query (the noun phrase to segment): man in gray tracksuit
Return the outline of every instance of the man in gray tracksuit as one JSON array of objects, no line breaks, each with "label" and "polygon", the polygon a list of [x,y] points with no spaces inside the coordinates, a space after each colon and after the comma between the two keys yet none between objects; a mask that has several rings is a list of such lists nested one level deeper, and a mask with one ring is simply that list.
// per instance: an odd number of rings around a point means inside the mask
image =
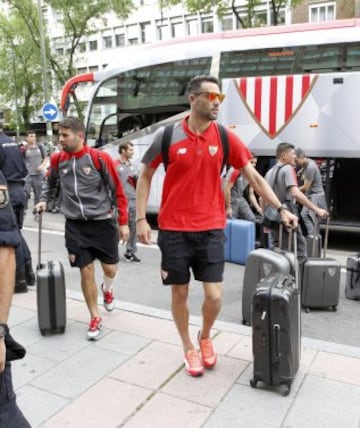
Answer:
[{"label": "man in gray tracksuit", "polygon": [[[87,334],[88,340],[97,340],[101,334],[102,324],[97,301],[97,287],[94,274],[95,270],[94,261],[99,259],[104,274],[101,289],[104,300],[104,306],[107,311],[113,311],[114,305],[113,286],[117,272],[119,238],[126,242],[129,235],[127,205],[127,200],[113,162],[109,154],[88,147],[84,141],[85,129],[83,124],[77,117],[68,117],[59,123],[59,141],[63,150],[52,155],[49,172],[45,181],[39,203],[36,206],[37,211],[45,211],[48,203],[55,198],[59,184],[61,191],[61,212],[66,216],[65,231],[65,241],[71,266],[80,268],[82,290],[91,316],[91,320]],[[117,212],[117,228],[115,217]]]}]

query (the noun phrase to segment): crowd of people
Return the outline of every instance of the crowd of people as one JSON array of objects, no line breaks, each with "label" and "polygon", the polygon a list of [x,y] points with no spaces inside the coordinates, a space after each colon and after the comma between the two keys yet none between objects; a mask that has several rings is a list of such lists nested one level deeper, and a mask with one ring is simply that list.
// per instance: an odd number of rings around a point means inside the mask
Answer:
[{"label": "crowd of people", "polygon": [[[158,243],[161,253],[160,275],[163,285],[170,287],[172,315],[183,346],[185,369],[190,376],[199,376],[216,365],[217,357],[211,338],[212,328],[221,308],[223,290],[224,258],[224,229],[227,218],[240,218],[254,222],[263,217],[268,206],[277,211],[286,228],[296,228],[301,221],[302,225],[297,235],[299,260],[306,257],[306,234],[314,234],[317,218],[326,218],[328,214],[319,168],[302,150],[287,142],[280,143],[276,150],[276,161],[263,178],[256,168],[257,158],[231,130],[227,129],[229,169],[225,177],[221,176],[225,154],[216,122],[224,95],[220,92],[220,82],[213,76],[195,76],[188,84],[187,91],[190,113],[182,121],[175,123],[171,136],[158,221]],[[31,130],[26,132],[24,144],[19,145],[0,129],[0,214],[1,218],[0,263],[0,386],[5,375],[11,380],[10,365],[5,359],[5,348],[12,340],[7,324],[12,292],[27,292],[27,286],[36,284],[31,252],[22,234],[24,217],[32,193],[34,197],[35,215],[55,207],[65,216],[65,243],[70,265],[80,270],[82,289],[90,317],[87,338],[94,341],[101,337],[102,321],[98,304],[98,288],[102,294],[104,307],[108,312],[114,309],[114,284],[118,274],[119,240],[126,244],[124,260],[137,263],[141,261],[137,254],[137,241],[151,245],[151,228],[146,218],[147,203],[155,170],[164,161],[162,142],[164,128],[160,128],[142,158],[142,167],[139,171],[132,160],[134,153],[133,143],[129,139],[119,145],[119,157],[115,161],[105,152],[88,147],[85,140],[85,126],[79,118],[69,117],[59,123],[58,149],[50,156]],[[203,286],[202,325],[195,340],[190,336],[188,299],[191,273]],[[9,415],[19,421],[16,426],[24,427],[30,426],[15,403],[15,395],[11,391],[13,402]],[[101,285],[96,285],[94,261],[99,259],[103,274]],[[278,245],[278,229],[270,229],[272,247]],[[290,211],[287,202],[292,202],[298,211]],[[0,408],[5,394],[0,390]]]}]

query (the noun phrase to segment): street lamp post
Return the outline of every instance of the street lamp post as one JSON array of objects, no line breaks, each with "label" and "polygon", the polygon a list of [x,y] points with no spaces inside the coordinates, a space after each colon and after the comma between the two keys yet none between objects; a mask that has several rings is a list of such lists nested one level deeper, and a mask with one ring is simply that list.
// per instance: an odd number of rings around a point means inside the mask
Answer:
[{"label": "street lamp post", "polygon": [[[44,103],[45,104],[49,102],[49,92],[48,87],[47,70],[47,66],[46,49],[45,44],[44,29],[42,9],[42,0],[38,0],[39,27],[40,46],[41,50],[42,73],[43,81]],[[51,122],[47,120],[46,123],[46,134],[47,140],[52,146],[52,135],[53,135]]]}]

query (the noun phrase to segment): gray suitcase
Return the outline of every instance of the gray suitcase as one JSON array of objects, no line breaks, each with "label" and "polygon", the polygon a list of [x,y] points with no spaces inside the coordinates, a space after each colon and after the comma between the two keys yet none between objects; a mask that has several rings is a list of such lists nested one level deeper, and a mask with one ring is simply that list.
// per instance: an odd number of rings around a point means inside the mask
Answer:
[{"label": "gray suitcase", "polygon": [[329,228],[329,217],[326,226],[324,244],[323,258],[308,258],[304,264],[303,270],[301,296],[302,294],[302,305],[306,312],[309,312],[310,308],[330,308],[336,311],[339,300],[339,294],[341,267],[340,263],[335,259],[326,257]]},{"label": "gray suitcase", "polygon": [[358,254],[347,258],[346,270],[346,274],[345,293],[346,298],[353,300],[360,300],[360,253]]},{"label": "gray suitcase", "polygon": [[[253,294],[260,280],[269,276],[274,273],[290,274],[294,275],[294,254],[289,251],[288,252],[278,249],[273,250],[260,248],[250,252],[246,262],[243,282],[242,297],[242,323],[245,325],[251,325],[251,303]],[[291,247],[291,242],[289,242],[289,250]],[[282,239],[280,232],[280,243]]]},{"label": "gray suitcase", "polygon": [[45,263],[41,263],[41,245],[42,223],[42,213],[40,213],[39,220],[39,233],[38,254],[37,277],[37,303],[38,323],[41,334],[45,335],[49,333],[64,333],[66,326],[66,302],[65,279],[64,270],[63,266],[60,262],[52,261]]}]

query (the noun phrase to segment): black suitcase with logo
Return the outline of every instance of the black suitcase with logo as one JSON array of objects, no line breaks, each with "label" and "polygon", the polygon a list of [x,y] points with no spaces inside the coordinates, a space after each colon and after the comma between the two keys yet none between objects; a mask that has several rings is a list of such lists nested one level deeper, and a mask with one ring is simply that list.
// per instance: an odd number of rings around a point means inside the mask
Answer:
[{"label": "black suitcase with logo", "polygon": [[328,240],[329,226],[329,217],[326,226],[324,243],[323,256],[322,258],[315,257],[313,258],[308,258],[304,264],[302,279],[302,305],[307,313],[311,308],[330,308],[334,311],[336,311],[339,300],[339,295],[341,268],[340,263],[335,259],[326,257],[326,253]]},{"label": "black suitcase with logo", "polygon": [[41,263],[41,247],[42,221],[43,213],[39,214],[39,230],[38,253],[37,278],[37,308],[39,329],[42,335],[50,333],[64,333],[66,326],[66,299],[65,280],[64,269],[62,263],[55,261],[49,261],[46,263]]},{"label": "black suitcase with logo", "polygon": [[[253,296],[252,303],[252,333],[253,359],[253,377],[250,382],[252,387],[256,387],[258,382],[261,381],[268,385],[274,386],[283,385],[282,395],[287,396],[290,392],[291,386],[299,368],[301,352],[300,292],[299,287],[299,273],[298,263],[295,263],[295,276],[282,273],[273,273],[260,281]],[[295,256],[297,253],[296,235],[294,238]]]},{"label": "black suitcase with logo", "polygon": [[345,295],[347,299],[356,300],[360,300],[360,253],[358,254],[347,258],[346,272]]}]

